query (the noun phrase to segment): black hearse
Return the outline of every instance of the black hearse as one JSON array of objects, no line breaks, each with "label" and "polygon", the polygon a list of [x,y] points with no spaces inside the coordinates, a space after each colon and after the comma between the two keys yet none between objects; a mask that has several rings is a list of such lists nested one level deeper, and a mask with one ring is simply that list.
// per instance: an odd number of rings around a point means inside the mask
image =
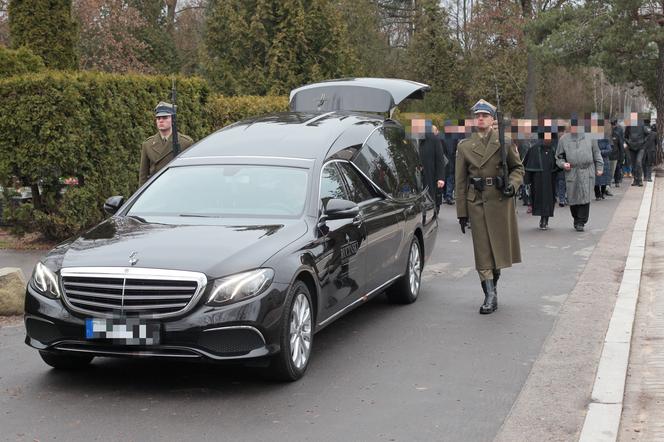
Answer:
[{"label": "black hearse", "polygon": [[422,98],[429,86],[405,80],[360,78],[327,81],[291,91],[291,112],[268,115],[242,121],[215,132],[185,151],[125,201],[122,197],[110,197],[104,207],[112,216],[89,231],[52,249],[36,267],[27,289],[25,308],[26,343],[37,350],[46,363],[59,369],[86,365],[96,356],[153,357],[264,362],[279,379],[298,380],[307,369],[315,332],[382,291],[395,303],[413,303],[419,294],[422,268],[434,246],[437,229],[433,203],[423,187],[417,151],[400,124],[388,118],[396,106],[406,98]]}]

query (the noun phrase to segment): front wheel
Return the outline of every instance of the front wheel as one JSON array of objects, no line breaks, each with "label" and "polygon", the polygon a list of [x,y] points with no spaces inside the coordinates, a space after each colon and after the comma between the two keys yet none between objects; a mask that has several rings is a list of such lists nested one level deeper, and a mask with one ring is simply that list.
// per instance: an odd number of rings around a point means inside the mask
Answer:
[{"label": "front wheel", "polygon": [[270,367],[271,375],[278,380],[287,381],[295,381],[301,378],[304,374],[308,365],[311,353],[313,341],[313,312],[310,292],[307,285],[301,281],[296,281],[286,299],[284,312],[282,318],[280,344],[281,352],[274,356]]},{"label": "front wheel", "polygon": [[418,296],[421,284],[422,263],[423,263],[421,246],[417,237],[413,237],[409,250],[409,254],[405,274],[398,279],[392,286],[388,288],[387,293],[388,298],[391,302],[401,304],[409,304],[415,302]]},{"label": "front wheel", "polygon": [[44,362],[54,368],[65,370],[72,370],[84,368],[90,364],[94,357],[90,355],[74,355],[43,351],[40,351],[39,353]]}]

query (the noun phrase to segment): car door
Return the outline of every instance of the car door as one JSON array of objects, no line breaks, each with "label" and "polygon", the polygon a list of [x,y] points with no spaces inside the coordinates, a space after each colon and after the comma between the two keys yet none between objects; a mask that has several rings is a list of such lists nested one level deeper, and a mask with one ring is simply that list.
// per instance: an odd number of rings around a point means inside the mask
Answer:
[{"label": "car door", "polygon": [[353,164],[380,189],[384,192],[376,195],[379,197],[360,203],[361,209],[367,235],[368,250],[367,255],[367,278],[369,283],[368,291],[372,290],[399,275],[402,269],[397,269],[398,259],[403,248],[404,236],[405,217],[403,204],[393,198],[386,196],[396,192],[398,185],[396,172],[389,148],[389,143],[385,137],[383,128],[378,128],[368,139],[353,160]]},{"label": "car door", "polygon": [[[361,215],[353,219],[328,220],[318,226],[317,248],[321,252],[316,256],[318,274],[321,287],[321,301],[319,317],[323,322],[327,319],[341,311],[361,296],[366,288],[366,257],[367,249],[365,228]],[[322,169],[320,179],[320,203],[321,213],[329,200],[333,198],[351,200],[344,181],[335,161],[326,164]]]}]

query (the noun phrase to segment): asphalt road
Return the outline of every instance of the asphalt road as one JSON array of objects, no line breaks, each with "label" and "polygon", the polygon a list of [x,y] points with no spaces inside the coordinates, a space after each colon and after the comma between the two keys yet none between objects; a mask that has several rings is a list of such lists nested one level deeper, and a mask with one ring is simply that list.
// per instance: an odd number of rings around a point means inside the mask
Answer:
[{"label": "asphalt road", "polygon": [[88,371],[65,373],[50,369],[24,342],[23,326],[0,328],[0,439],[11,441],[76,441],[105,440],[149,441],[177,440],[318,441],[489,441],[494,438],[520,391],[569,291],[612,217],[624,187],[612,199],[591,204],[590,222],[584,234],[573,231],[568,208],[558,209],[548,231],[537,231],[538,221],[519,206],[519,222],[524,263],[503,272],[499,288],[500,309],[488,317],[477,314],[483,295],[473,265],[471,237],[460,233],[452,206],[442,208],[439,238],[431,261],[427,264],[420,299],[410,306],[391,306],[382,295],[344,317],[315,336],[312,360],[305,377],[297,383],[278,384],[263,380],[246,368],[188,363],[96,359]]}]

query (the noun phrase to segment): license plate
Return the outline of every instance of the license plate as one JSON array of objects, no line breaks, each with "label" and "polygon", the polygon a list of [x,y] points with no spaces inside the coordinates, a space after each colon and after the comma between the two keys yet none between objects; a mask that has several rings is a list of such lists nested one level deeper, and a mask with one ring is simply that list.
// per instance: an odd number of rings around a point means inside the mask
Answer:
[{"label": "license plate", "polygon": [[159,344],[160,338],[160,323],[148,322],[139,318],[114,318],[110,319],[102,318],[88,318],[86,320],[85,339],[92,339],[111,340],[114,344],[131,345],[154,345]]}]

